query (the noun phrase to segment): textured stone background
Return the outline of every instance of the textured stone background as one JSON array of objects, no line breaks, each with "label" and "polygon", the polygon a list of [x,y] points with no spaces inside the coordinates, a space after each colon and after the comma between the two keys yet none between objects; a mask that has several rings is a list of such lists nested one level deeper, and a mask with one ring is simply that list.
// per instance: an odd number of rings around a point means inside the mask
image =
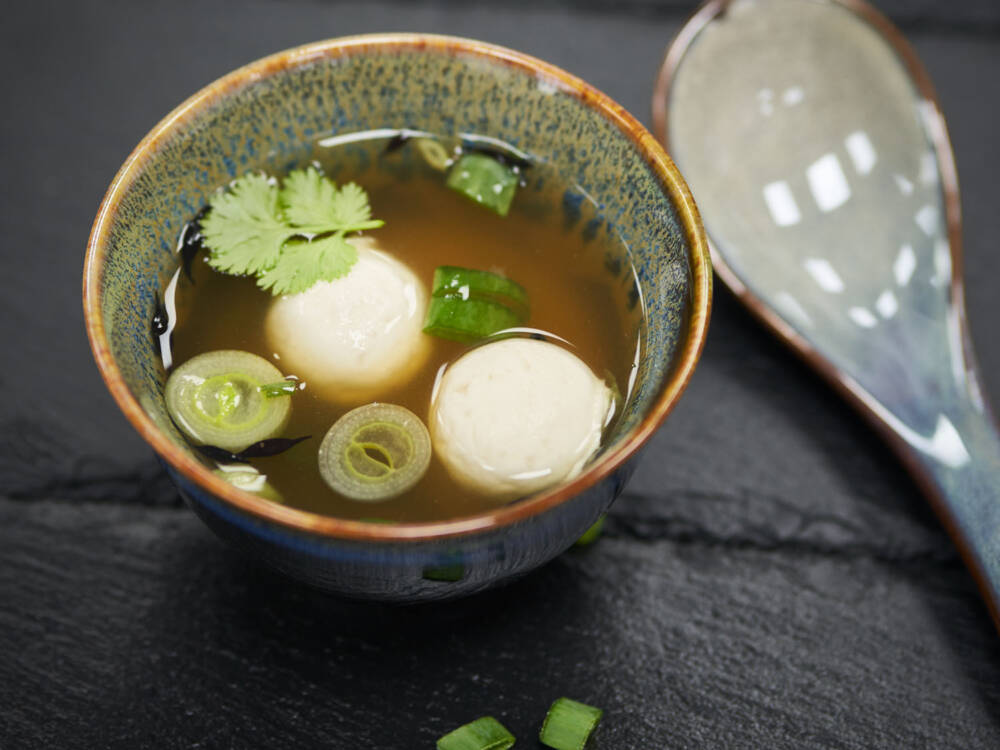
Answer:
[{"label": "textured stone background", "polygon": [[[133,145],[173,106],[218,75],[264,54],[318,38],[369,31],[424,30],[484,38],[545,58],[591,81],[648,123],[650,88],[664,48],[692,7],[683,1],[478,3],[330,3],[305,0],[22,3],[0,23],[2,278],[0,310],[5,347],[0,383],[0,748],[432,748],[437,735],[487,712],[501,718],[529,748],[549,701],[567,694],[607,710],[593,748],[994,748],[1000,746],[1000,642],[957,555],[907,476],[867,428],[719,288],[704,359],[683,401],[654,440],[599,544],[566,555],[513,587],[456,604],[399,610],[345,603],[297,586],[255,566],[215,540],[181,504],[150,452],[116,411],[94,367],[83,333],[78,286],[88,227],[107,184]],[[931,71],[949,119],[963,189],[969,309],[988,390],[1000,400],[1000,343],[989,324],[1000,314],[996,122],[1000,106],[1000,5],[990,0],[957,4],[887,0],[883,6],[905,28]]]}]

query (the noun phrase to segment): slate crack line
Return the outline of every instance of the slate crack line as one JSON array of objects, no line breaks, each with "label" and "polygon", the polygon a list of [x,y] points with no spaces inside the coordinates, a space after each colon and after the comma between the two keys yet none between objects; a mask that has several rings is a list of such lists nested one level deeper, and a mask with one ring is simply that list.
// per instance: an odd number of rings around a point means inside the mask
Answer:
[{"label": "slate crack line", "polygon": [[702,546],[729,549],[854,559],[867,559],[895,564],[961,564],[957,552],[950,548],[894,549],[890,546],[883,547],[876,544],[856,542],[845,544],[826,543],[797,538],[787,538],[763,527],[750,527],[743,533],[720,534],[702,526],[695,525],[686,519],[668,518],[650,519],[618,514],[612,511],[609,515],[607,536],[649,543],[668,542],[686,546]]},{"label": "slate crack line", "polygon": [[610,536],[650,543],[669,542],[680,545],[703,546],[844,558],[862,558],[895,564],[922,564],[961,565],[959,554],[942,530],[918,530],[919,538],[893,537],[890,522],[884,540],[861,525],[861,521],[802,509],[776,496],[748,493],[733,495],[695,491],[672,493],[668,501],[674,504],[690,499],[702,502],[710,500],[732,503],[766,503],[768,511],[773,507],[777,512],[767,514],[764,522],[755,522],[738,511],[730,517],[720,520],[710,511],[702,511],[703,517],[681,515],[680,511],[655,514],[630,512],[620,501],[648,499],[626,492],[609,512],[606,533]]},{"label": "slate crack line", "polygon": [[[702,520],[677,513],[639,514],[621,507],[621,501],[650,499],[626,492],[608,515],[607,536],[645,543],[671,542],[678,545],[845,558],[862,558],[894,564],[923,564],[960,565],[959,556],[947,538],[934,535],[917,543],[867,540],[856,523],[830,514],[805,512],[776,496],[752,496],[752,500],[765,503],[778,510],[773,523],[755,522],[736,514],[728,522],[734,528],[723,531]],[[183,501],[158,462],[137,468],[82,477],[55,477],[31,486],[16,488],[3,493],[7,499],[19,502],[59,502],[75,504],[127,505],[132,507],[183,508]],[[747,502],[748,496],[688,490],[671,494],[669,502],[696,501]],[[823,539],[821,533],[824,525],[847,539]]]},{"label": "slate crack line", "polygon": [[4,495],[10,500],[23,502],[42,501],[71,502],[100,502],[104,504],[155,506],[182,506],[182,500],[166,474],[158,465],[82,477],[54,477],[32,485],[7,489]]}]

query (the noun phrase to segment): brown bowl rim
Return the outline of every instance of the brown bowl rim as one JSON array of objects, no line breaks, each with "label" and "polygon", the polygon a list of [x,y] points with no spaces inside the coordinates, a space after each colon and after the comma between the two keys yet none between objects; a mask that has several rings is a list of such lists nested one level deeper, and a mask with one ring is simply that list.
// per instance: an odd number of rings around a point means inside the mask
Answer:
[{"label": "brown bowl rim", "polygon": [[[159,455],[196,486],[258,519],[301,532],[354,541],[425,541],[492,530],[529,519],[556,506],[608,477],[637,452],[670,413],[690,379],[704,345],[711,305],[712,279],[708,245],[694,200],[678,170],[657,140],[622,106],[579,78],[537,58],[493,44],[458,37],[408,33],[383,33],[342,37],[299,46],[262,58],[223,76],[187,99],[158,123],[133,150],[109,186],[98,211],[88,241],[83,278],[83,303],[86,328],[92,351],[104,381],[125,417]],[[155,153],[159,144],[201,112],[235,89],[272,74],[313,61],[363,54],[368,50],[425,51],[448,55],[471,55],[542,77],[597,111],[632,141],[674,204],[690,247],[692,309],[685,337],[674,366],[649,412],[616,449],[607,453],[571,481],[517,503],[482,513],[442,521],[380,524],[331,517],[278,504],[247,493],[222,480],[168,439],[155,425],[131,393],[109,351],[99,299],[107,237],[118,204],[136,176]]]}]

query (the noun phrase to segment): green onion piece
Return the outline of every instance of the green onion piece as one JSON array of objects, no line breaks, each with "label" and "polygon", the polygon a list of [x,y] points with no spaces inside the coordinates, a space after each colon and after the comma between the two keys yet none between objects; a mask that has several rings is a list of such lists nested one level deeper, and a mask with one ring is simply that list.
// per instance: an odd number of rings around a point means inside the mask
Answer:
[{"label": "green onion piece", "polygon": [[563,697],[557,699],[550,708],[543,723],[539,736],[541,743],[556,750],[582,750],[595,727],[603,714],[603,710]]},{"label": "green onion piece", "polygon": [[517,326],[527,320],[530,310],[527,292],[519,283],[490,272],[451,266],[441,266],[435,270],[431,298],[425,321],[424,332],[440,337],[468,343],[485,337],[503,329]]},{"label": "green onion piece", "polygon": [[463,565],[459,564],[444,566],[433,566],[425,568],[422,573],[422,577],[426,580],[445,583],[451,583],[459,581],[464,577],[465,569]]},{"label": "green onion piece", "polygon": [[261,473],[254,467],[248,464],[225,464],[218,467],[213,473],[238,488],[275,502],[284,503],[283,497],[267,480],[267,476]]},{"label": "green onion piece", "polygon": [[524,287],[518,283],[501,275],[492,272],[452,266],[440,266],[435,269],[432,288],[432,295],[437,297],[452,296],[490,300],[511,308],[523,319],[527,319],[530,309],[528,294]]},{"label": "green onion piece", "polygon": [[430,436],[423,422],[407,408],[390,404],[373,403],[352,410],[339,419],[326,434],[319,449],[319,469],[326,483],[334,490],[351,499],[366,502],[378,502],[397,496],[414,486],[423,476],[429,465],[431,454]]},{"label": "green onion piece", "polygon": [[491,716],[485,716],[451,731],[437,740],[437,750],[507,750],[515,744],[515,737],[499,722]]},{"label": "green onion piece", "polygon": [[214,445],[236,454],[250,445],[278,434],[285,428],[290,414],[290,399],[271,399],[265,397],[260,386],[282,379],[282,373],[272,364],[261,357],[247,352],[232,350],[220,350],[197,355],[174,370],[167,381],[164,393],[166,407],[178,427],[196,444]]},{"label": "green onion piece", "polygon": [[470,299],[466,300],[455,297],[431,297],[423,331],[439,337],[468,343],[485,337],[498,331],[518,325],[522,320],[509,308],[490,301]]},{"label": "green onion piece", "polygon": [[290,380],[283,380],[278,382],[265,384],[258,387],[266,398],[275,398],[294,394],[299,385],[296,381]]},{"label": "green onion piece", "polygon": [[465,576],[465,566],[462,562],[462,556],[459,554],[453,554],[445,556],[444,560],[436,565],[429,565],[424,569],[422,574],[424,578],[429,581],[440,581],[443,583],[453,583],[456,581],[461,581]]},{"label": "green onion piece", "polygon": [[519,179],[518,174],[511,168],[488,156],[476,153],[469,153],[460,157],[449,173],[445,184],[449,187],[501,216],[507,216]]},{"label": "green onion piece", "polygon": [[439,141],[429,138],[416,138],[413,143],[418,152],[427,164],[437,171],[446,171],[451,164],[452,160],[444,147]]},{"label": "green onion piece", "polygon": [[589,527],[579,539],[575,542],[575,546],[581,547],[590,545],[598,539],[602,533],[605,522],[605,517],[603,514],[593,525]]}]

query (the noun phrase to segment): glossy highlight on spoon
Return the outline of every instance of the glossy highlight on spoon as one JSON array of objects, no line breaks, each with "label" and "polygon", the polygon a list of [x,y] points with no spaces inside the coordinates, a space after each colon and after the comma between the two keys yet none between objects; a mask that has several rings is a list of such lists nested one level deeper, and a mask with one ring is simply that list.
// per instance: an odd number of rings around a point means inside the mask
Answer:
[{"label": "glossy highlight on spoon", "polygon": [[835,386],[885,435],[927,494],[978,581],[996,623],[1000,623],[1000,439],[981,390],[965,321],[957,176],[943,118],[927,75],[900,33],[884,17],[859,0],[716,0],[701,7],[668,50],[653,102],[655,127],[690,183],[704,218],[718,274],[750,309]]}]

